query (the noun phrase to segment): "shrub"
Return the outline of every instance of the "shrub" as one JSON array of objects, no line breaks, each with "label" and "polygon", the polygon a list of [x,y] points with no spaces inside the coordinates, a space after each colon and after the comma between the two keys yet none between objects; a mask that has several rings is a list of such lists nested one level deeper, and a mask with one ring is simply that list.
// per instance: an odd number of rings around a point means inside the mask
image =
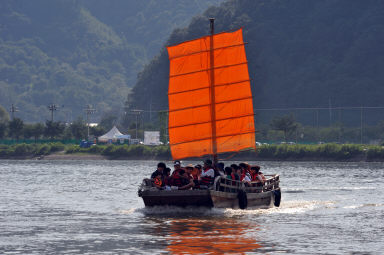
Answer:
[{"label": "shrub", "polygon": [[367,159],[375,159],[384,158],[384,148],[381,146],[372,146],[368,148],[367,153]]},{"label": "shrub", "polygon": [[67,147],[65,152],[66,154],[70,154],[80,152],[80,147],[77,145],[71,145]]},{"label": "shrub", "polygon": [[90,147],[88,151],[91,153],[97,154],[102,153],[102,152],[105,148],[105,146],[99,145],[94,145]]},{"label": "shrub", "polygon": [[51,146],[48,144],[44,144],[39,147],[41,148],[38,148],[35,154],[38,155],[45,155],[49,154],[51,150]]},{"label": "shrub", "polygon": [[63,151],[65,148],[64,144],[63,144],[59,142],[55,143],[52,143],[50,144],[51,148],[51,152]]},{"label": "shrub", "polygon": [[33,154],[34,150],[33,145],[29,145],[24,143],[23,144],[19,144],[15,145],[13,153],[14,156],[25,156]]}]

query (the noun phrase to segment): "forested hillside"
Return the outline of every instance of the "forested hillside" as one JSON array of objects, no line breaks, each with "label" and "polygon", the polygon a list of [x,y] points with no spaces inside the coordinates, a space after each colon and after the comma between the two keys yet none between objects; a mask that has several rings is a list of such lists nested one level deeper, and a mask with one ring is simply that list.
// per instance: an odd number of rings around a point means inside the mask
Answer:
[{"label": "forested hillside", "polygon": [[[209,17],[215,17],[216,32],[244,27],[244,37],[248,44],[246,48],[253,93],[255,108],[296,107],[328,107],[331,102],[333,106],[383,106],[384,80],[384,0],[325,0],[321,1],[313,0],[230,0],[218,7],[209,8],[202,16],[195,17],[188,27],[175,30],[169,38],[167,44],[174,44],[209,34]],[[167,109],[167,94],[169,63],[165,48],[163,48],[160,55],[152,60],[141,73],[135,86],[127,101],[127,107],[149,110]]]},{"label": "forested hillside", "polygon": [[110,113],[117,115],[121,114],[122,106],[130,89],[136,82],[137,74],[161,47],[173,28],[187,25],[191,17],[202,12],[210,5],[218,3],[222,0],[164,0],[160,1],[110,0],[106,1],[98,0],[2,0],[0,4],[0,105],[8,108],[14,103],[19,109],[17,115],[27,121],[42,121],[50,117],[47,104],[54,103],[59,106],[56,119],[64,121],[72,121],[83,114],[85,105],[92,104],[97,110],[95,121],[102,115]]}]

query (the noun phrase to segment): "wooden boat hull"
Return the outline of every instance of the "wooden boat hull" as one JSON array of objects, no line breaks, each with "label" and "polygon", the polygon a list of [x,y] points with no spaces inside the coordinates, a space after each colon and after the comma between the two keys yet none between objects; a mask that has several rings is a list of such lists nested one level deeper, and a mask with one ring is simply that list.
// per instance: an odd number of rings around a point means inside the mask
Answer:
[{"label": "wooden boat hull", "polygon": [[141,196],[144,202],[145,206],[171,206],[186,207],[190,206],[199,207],[207,207],[211,208],[213,205],[209,190],[174,190],[170,191],[156,190],[146,190],[141,192],[140,196]]},{"label": "wooden boat hull", "polygon": [[220,177],[217,177],[211,189],[181,190],[161,190],[155,187],[150,179],[144,179],[142,184],[137,194],[143,199],[145,206],[149,207],[153,206],[204,207],[208,207],[242,209],[268,208],[281,205],[280,204],[281,195],[279,185],[279,175],[274,175],[262,185],[246,186],[241,181],[235,181]]},{"label": "wooden boat hull", "polygon": [[[266,191],[268,192],[256,193],[246,193],[247,204],[247,208],[255,209],[259,208],[264,209],[270,208],[274,206],[274,191]],[[229,208],[238,209],[240,208],[238,195],[237,193],[233,193],[217,191],[211,190],[210,192],[211,198],[213,202],[214,207],[219,208]]]}]

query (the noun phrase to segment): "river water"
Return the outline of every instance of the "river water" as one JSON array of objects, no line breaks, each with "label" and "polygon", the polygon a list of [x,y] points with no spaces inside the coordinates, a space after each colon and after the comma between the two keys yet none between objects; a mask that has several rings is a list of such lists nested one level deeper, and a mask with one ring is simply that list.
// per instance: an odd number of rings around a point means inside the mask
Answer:
[{"label": "river water", "polygon": [[265,253],[272,254],[384,254],[384,163],[330,163],[308,162],[259,162],[265,174],[277,173],[281,175],[282,202],[280,207],[266,210],[198,209],[159,208],[146,209],[137,194],[137,188],[143,178],[148,177],[158,162],[150,161],[12,161],[1,160],[0,165],[0,254],[179,254],[183,253],[216,254],[230,253],[245,254]]}]

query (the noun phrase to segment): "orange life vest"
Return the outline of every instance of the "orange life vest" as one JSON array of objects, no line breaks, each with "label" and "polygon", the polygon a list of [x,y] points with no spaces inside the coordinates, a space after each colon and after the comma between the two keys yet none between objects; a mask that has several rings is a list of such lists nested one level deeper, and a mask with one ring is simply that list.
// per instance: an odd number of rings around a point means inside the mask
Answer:
[{"label": "orange life vest", "polygon": [[154,182],[155,186],[160,187],[162,186],[162,182],[161,178],[154,178]]}]

